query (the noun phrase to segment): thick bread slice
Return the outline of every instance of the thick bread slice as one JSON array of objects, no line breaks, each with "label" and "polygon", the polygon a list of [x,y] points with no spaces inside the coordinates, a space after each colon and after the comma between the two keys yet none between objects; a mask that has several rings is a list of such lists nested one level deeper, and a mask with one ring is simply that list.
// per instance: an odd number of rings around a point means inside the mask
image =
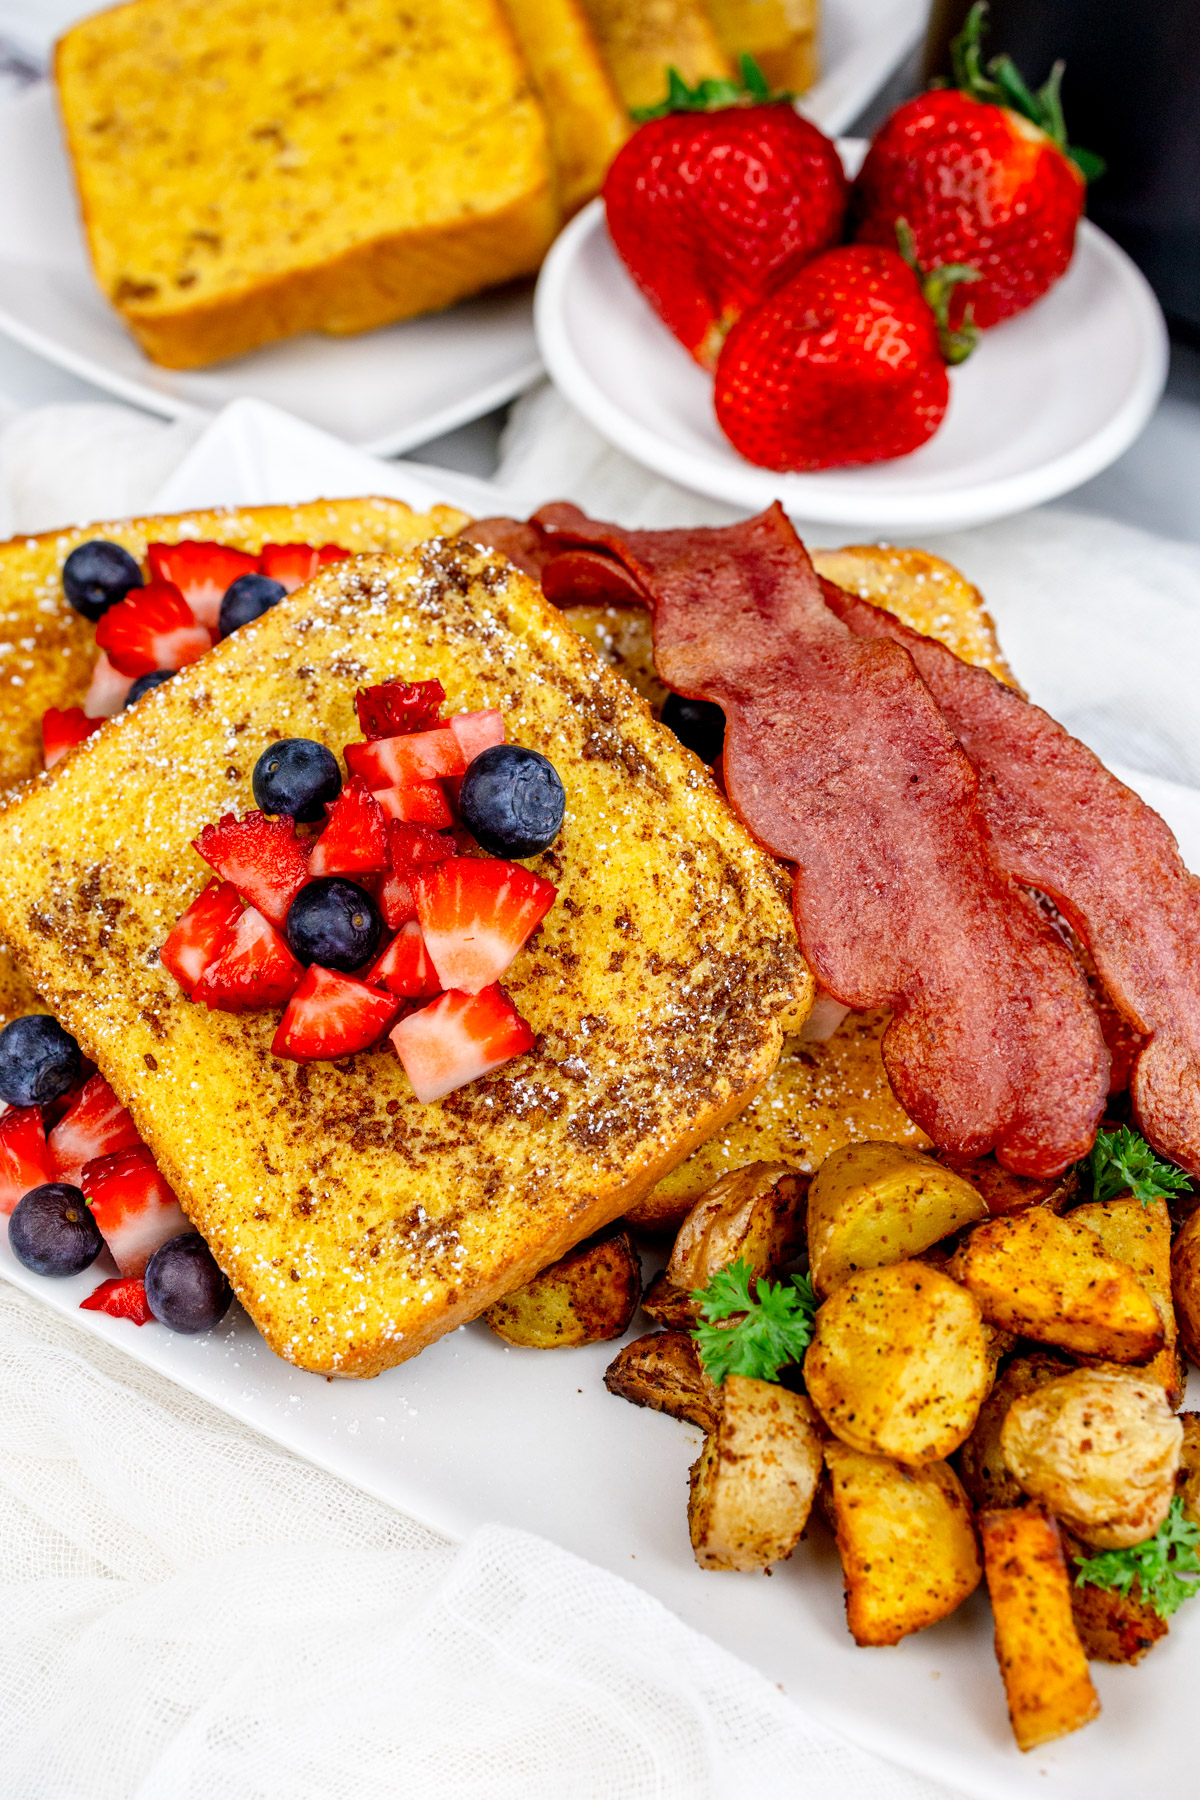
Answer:
[{"label": "thick bread slice", "polygon": [[170,0],[134,0],[73,25],[58,45],[55,68],[62,114],[97,281],[148,355],[166,367],[199,367],[304,331],[354,333],[437,308],[536,269],[558,226],[546,123],[498,0],[426,0],[407,8],[376,0]]},{"label": "thick bread slice", "polygon": [[960,658],[984,668],[1011,687],[1017,684],[1000,648],[993,622],[980,593],[952,564],[919,549],[856,544],[837,550],[818,550],[811,553],[814,566],[823,578],[894,614],[915,631],[942,642]]},{"label": "thick bread slice", "polygon": [[723,46],[735,59],[745,52],[754,57],[771,87],[802,94],[818,76],[817,33],[818,21],[816,0],[708,0],[708,5]]},{"label": "thick bread slice", "polygon": [[[775,1065],[783,1036],[776,1016],[812,991],[792,927],[786,875],[753,845],[699,765],[509,564],[464,542],[435,541],[416,553],[337,564],[82,744],[0,816],[0,922],[40,991],[110,1080],[272,1348],[293,1363],[325,1372],[368,1376],[400,1361],[488,1306],[615,1216],[744,1106]],[[301,1068],[269,1054],[277,1014],[213,1014],[184,1000],[156,956],[169,927],[209,876],[188,845],[202,823],[251,806],[250,771],[274,734],[317,736],[336,750],[355,736],[354,688],[390,676],[441,678],[451,709],[502,706],[511,738],[549,754],[568,790],[567,821],[554,847],[530,865],[559,885],[559,898],[505,983],[538,1036],[535,1051],[435,1105],[418,1105],[391,1050]]]},{"label": "thick bread slice", "polygon": [[609,70],[626,105],[630,110],[655,106],[667,96],[667,69],[673,66],[690,86],[706,78],[731,78],[735,67],[723,48],[712,19],[702,0],[583,0]]},{"label": "thick bread slice", "polygon": [[562,211],[568,218],[599,191],[608,167],[633,125],[610,76],[580,0],[502,0],[546,115]]}]

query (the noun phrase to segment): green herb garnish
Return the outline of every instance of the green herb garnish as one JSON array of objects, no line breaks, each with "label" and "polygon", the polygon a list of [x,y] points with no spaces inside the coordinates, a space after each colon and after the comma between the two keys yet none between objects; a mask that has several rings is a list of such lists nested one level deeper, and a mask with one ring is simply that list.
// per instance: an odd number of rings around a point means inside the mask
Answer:
[{"label": "green herb garnish", "polygon": [[977,100],[1004,106],[1026,117],[1046,133],[1062,152],[1075,162],[1087,183],[1106,173],[1104,158],[1068,142],[1060,92],[1065,63],[1056,61],[1044,85],[1035,91],[1029,87],[1007,53],[992,57],[984,67],[982,42],[987,28],[988,0],[975,0],[961,31],[952,41],[950,49],[955,85]]},{"label": "green herb garnish", "polygon": [[799,1362],[812,1337],[814,1316],[820,1303],[807,1276],[793,1275],[788,1282],[773,1283],[764,1276],[757,1276],[754,1298],[749,1288],[755,1272],[742,1259],[716,1272],[705,1288],[695,1291],[692,1297],[699,1304],[702,1322],[692,1332],[708,1375],[718,1387],[730,1373],[773,1381],[783,1366]]},{"label": "green herb garnish", "polygon": [[632,109],[632,118],[639,123],[681,112],[703,112],[750,104],[755,105],[790,99],[790,95],[782,91],[773,91],[755,60],[748,53],[740,57],[741,83],[725,78],[706,78],[690,89],[678,70],[672,66],[667,69],[668,89],[666,97],[655,106]]},{"label": "green herb garnish", "polygon": [[1122,1126],[1114,1132],[1098,1132],[1092,1151],[1079,1167],[1085,1181],[1090,1181],[1094,1200],[1106,1201],[1128,1191],[1145,1205],[1152,1200],[1191,1190],[1190,1178],[1179,1169],[1157,1157],[1141,1134]]},{"label": "green herb garnish", "polygon": [[1141,1597],[1161,1618],[1167,1618],[1196,1593],[1200,1580],[1200,1558],[1196,1548],[1200,1543],[1200,1527],[1189,1520],[1184,1513],[1182,1496],[1174,1496],[1166,1518],[1154,1536],[1128,1548],[1103,1552],[1078,1564],[1075,1586],[1089,1584],[1127,1596],[1136,1583]]}]

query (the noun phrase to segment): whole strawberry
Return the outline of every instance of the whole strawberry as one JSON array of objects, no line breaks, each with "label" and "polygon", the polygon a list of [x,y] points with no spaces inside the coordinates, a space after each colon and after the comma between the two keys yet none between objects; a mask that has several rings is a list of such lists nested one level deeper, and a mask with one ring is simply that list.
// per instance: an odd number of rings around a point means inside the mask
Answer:
[{"label": "whole strawberry", "polygon": [[669,100],[632,135],[611,165],[604,188],[608,227],[615,246],[631,275],[674,335],[704,367],[713,368],[727,330],[747,308],[789,280],[808,259],[841,236],[849,189],[835,145],[784,100],[771,100],[757,68],[744,59],[745,89],[726,81],[706,81],[690,91],[672,70]]},{"label": "whole strawberry", "polygon": [[987,0],[978,0],[952,50],[957,86],[931,90],[899,106],[877,133],[855,185],[852,203],[853,235],[859,242],[894,245],[898,218],[907,221],[923,268],[950,263],[972,266],[981,278],[968,295],[957,294],[951,316],[957,323],[968,303],[976,326],[989,327],[1023,310],[1044,294],[1067,270],[1085,197],[1085,166],[1093,174],[1103,166],[1085,152],[1069,151],[1059,98],[1062,64],[1057,64],[1045,86],[1035,94],[1026,86],[1008,57],[996,57],[983,70],[980,45]]},{"label": "whole strawberry", "polygon": [[809,262],[786,286],[744,315],[728,334],[717,365],[714,397],[718,422],[736,450],[750,462],[777,471],[810,471],[895,458],[913,452],[935,432],[947,409],[949,389],[938,320],[917,274],[896,250],[864,244],[830,249]]}]

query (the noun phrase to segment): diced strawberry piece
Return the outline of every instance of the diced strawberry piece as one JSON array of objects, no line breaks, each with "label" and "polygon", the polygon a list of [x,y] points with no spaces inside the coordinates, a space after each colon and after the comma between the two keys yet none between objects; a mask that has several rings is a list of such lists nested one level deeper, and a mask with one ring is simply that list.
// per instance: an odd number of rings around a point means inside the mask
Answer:
[{"label": "diced strawberry piece", "polygon": [[482,1076],[533,1047],[534,1035],[500,987],[494,984],[474,994],[450,991],[400,1021],[389,1035],[419,1101],[432,1102]]},{"label": "diced strawberry piece", "polygon": [[389,820],[390,871],[380,887],[379,902],[384,919],[390,929],[397,930],[406,922],[416,917],[415,897],[412,886],[412,875],[418,867],[452,858],[458,853],[454,841],[427,825]]},{"label": "diced strawberry piece", "polygon": [[113,716],[122,709],[134,678],[123,674],[114,666],[106,654],[102,652],[96,661],[83,709],[87,717],[101,719]]},{"label": "diced strawberry piece", "polygon": [[159,960],[175,978],[185,994],[190,998],[204,970],[216,959],[229,939],[242,908],[242,903],[233,884],[227,881],[213,881],[202,891],[181,916],[159,951]]},{"label": "diced strawberry piece", "polygon": [[411,879],[406,875],[393,870],[381,882],[377,898],[381,913],[387,926],[394,931],[416,917],[416,904]]},{"label": "diced strawberry piece", "polygon": [[87,1081],[74,1104],[50,1132],[48,1142],[54,1179],[78,1185],[84,1165],[99,1158],[140,1145],[142,1141],[129,1113],[121,1104],[105,1079],[98,1073]]},{"label": "diced strawberry piece", "polygon": [[309,877],[307,842],[298,838],[292,818],[268,818],[260,812],[252,812],[239,819],[228,813],[215,825],[205,825],[192,847],[212,868],[275,925],[283,926],[292,900]]},{"label": "diced strawberry piece", "polygon": [[441,985],[428,957],[419,927],[415,921],[406,922],[364,978],[370,986],[383,989],[403,998],[431,997],[441,992]]},{"label": "diced strawberry piece", "polygon": [[257,572],[259,559],[253,555],[209,541],[184,540],[176,544],[149,544],[147,552],[150,573],[155,582],[172,584],[180,592],[198,623],[215,632],[218,628],[221,601],[232,582],[243,574]]},{"label": "diced strawberry piece", "polygon": [[393,995],[379,991],[359,980],[315,965],[311,965],[289,1002],[271,1047],[275,1056],[303,1062],[344,1057],[370,1047],[377,1042],[394,1019],[400,1003]]},{"label": "diced strawberry piece", "polygon": [[214,1010],[241,1012],[284,1005],[297,988],[304,971],[279,931],[252,905],[239,915],[221,953],[205,967],[192,993],[193,1000]]},{"label": "diced strawberry piece", "polygon": [[326,823],[309,857],[308,872],[311,876],[363,873],[387,868],[389,864],[387,818],[379,801],[360,778],[351,776],[329,811]]},{"label": "diced strawberry piece", "polygon": [[80,706],[62,710],[50,706],[44,713],[42,719],[43,761],[45,769],[50,769],[72,748],[95,732],[104,721],[101,717],[89,718]]},{"label": "diced strawberry piece", "polygon": [[343,547],[333,543],[327,543],[319,547],[318,554],[319,565],[323,567],[329,564],[349,559],[353,553]]},{"label": "diced strawberry piece", "polygon": [[427,731],[438,724],[446,695],[442,684],[436,679],[409,684],[397,677],[386,682],[356,693],[355,706],[364,737],[372,740]]},{"label": "diced strawberry piece", "polygon": [[79,1303],[82,1310],[95,1310],[116,1318],[128,1320],[139,1326],[152,1322],[154,1317],[147,1301],[144,1282],[140,1276],[119,1276],[104,1280],[92,1294]]},{"label": "diced strawberry piece", "polygon": [[34,1106],[9,1109],[0,1119],[0,1217],[9,1215],[26,1192],[56,1178],[51,1153],[47,1145],[40,1107]]},{"label": "diced strawberry piece", "polygon": [[457,858],[420,871],[412,878],[418,918],[426,946],[443,987],[476,993],[498,981],[553,903],[557,890],[554,885],[520,866],[500,859]]},{"label": "diced strawberry piece", "polygon": [[263,575],[279,582],[289,594],[305,583],[317,571],[320,554],[315,546],[300,543],[278,544],[263,544],[259,559],[259,570]]},{"label": "diced strawberry piece", "polygon": [[134,678],[159,669],[178,670],[202,657],[211,646],[210,632],[196,621],[181,591],[170,583],[158,582],[136,590],[105,613],[97,625],[96,642],[118,672]]},{"label": "diced strawberry piece", "polygon": [[505,726],[503,716],[498,708],[453,715],[446,721],[458,741],[465,759],[468,764],[486,748],[505,743]]},{"label": "diced strawberry piece", "polygon": [[430,731],[378,739],[371,742],[347,745],[344,750],[345,760],[351,772],[362,776],[373,790],[393,786],[402,786],[463,774],[467,765],[455,733],[446,725]]},{"label": "diced strawberry piece", "polygon": [[81,1171],[80,1185],[99,1229],[123,1276],[142,1276],[153,1253],[171,1238],[193,1229],[178,1203],[177,1197],[157,1168],[151,1150],[142,1143],[131,1148],[90,1161]]},{"label": "diced strawberry piece", "polygon": [[374,796],[387,816],[398,821],[427,824],[436,828],[449,827],[453,822],[454,816],[443,790],[436,782],[420,782],[404,788],[394,787],[378,790]]}]

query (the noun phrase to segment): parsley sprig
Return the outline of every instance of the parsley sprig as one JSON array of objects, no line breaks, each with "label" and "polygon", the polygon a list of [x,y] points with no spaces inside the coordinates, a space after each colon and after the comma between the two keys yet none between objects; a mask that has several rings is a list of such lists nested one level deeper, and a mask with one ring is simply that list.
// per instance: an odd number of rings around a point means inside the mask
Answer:
[{"label": "parsley sprig", "polygon": [[774,1283],[764,1276],[757,1276],[754,1296],[749,1289],[755,1273],[743,1259],[715,1272],[706,1287],[693,1293],[703,1321],[692,1332],[708,1375],[718,1387],[730,1373],[771,1381],[776,1379],[780,1368],[799,1361],[811,1338],[819,1300],[807,1276],[793,1275],[789,1281]]},{"label": "parsley sprig", "polygon": [[1090,1584],[1128,1596],[1136,1581],[1141,1597],[1164,1619],[1172,1615],[1200,1587],[1200,1528],[1185,1516],[1182,1497],[1175,1495],[1166,1518],[1154,1536],[1128,1548],[1102,1552],[1077,1564],[1076,1586]]},{"label": "parsley sprig", "polygon": [[1113,1132],[1099,1132],[1092,1150],[1080,1167],[1085,1180],[1091,1183],[1093,1199],[1104,1202],[1128,1191],[1145,1205],[1155,1198],[1168,1198],[1173,1194],[1191,1190],[1190,1178],[1174,1166],[1158,1157],[1140,1134],[1124,1126]]}]

